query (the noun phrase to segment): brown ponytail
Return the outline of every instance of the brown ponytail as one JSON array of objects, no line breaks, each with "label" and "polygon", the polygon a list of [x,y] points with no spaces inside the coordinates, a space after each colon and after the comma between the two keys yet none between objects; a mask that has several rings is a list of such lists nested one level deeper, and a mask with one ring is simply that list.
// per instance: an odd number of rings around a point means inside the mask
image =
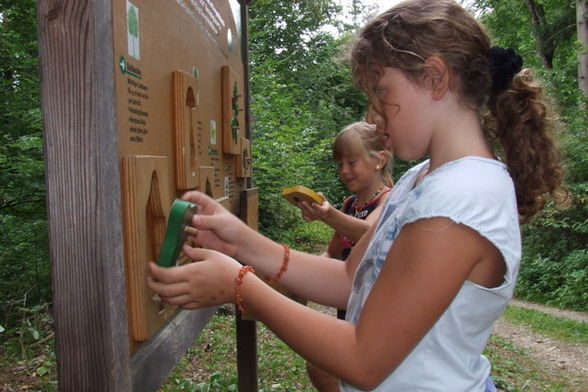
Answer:
[{"label": "brown ponytail", "polygon": [[548,116],[548,106],[543,96],[543,90],[534,80],[531,69],[524,69],[514,77],[508,90],[491,97],[488,102],[489,113],[485,118],[484,125],[486,133],[501,146],[498,152],[507,164],[515,185],[519,214],[523,223],[527,221],[540,210],[551,197],[558,206],[565,206],[569,199],[568,191],[563,186],[564,172],[561,163],[561,156],[555,144],[553,137],[557,122]]}]

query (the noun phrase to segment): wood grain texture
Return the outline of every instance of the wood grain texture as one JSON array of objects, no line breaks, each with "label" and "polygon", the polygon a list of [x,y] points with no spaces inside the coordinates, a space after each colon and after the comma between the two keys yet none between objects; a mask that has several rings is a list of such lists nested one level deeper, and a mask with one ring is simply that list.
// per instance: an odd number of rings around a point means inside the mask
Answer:
[{"label": "wood grain texture", "polygon": [[168,214],[172,201],[168,188],[164,184],[168,183],[168,167],[169,163],[167,157],[151,156],[125,156],[122,160],[122,173],[123,227],[125,246],[125,257],[129,331],[131,340],[135,342],[142,342],[150,338],[156,330],[160,328],[175,312],[176,307],[154,300],[153,293],[147,288],[147,262],[156,260],[159,255],[165,233]]},{"label": "wood grain texture", "polygon": [[120,191],[114,107],[114,89],[112,63],[112,35],[111,6],[109,1],[71,1],[41,0],[37,2],[41,67],[48,211],[53,288],[53,298],[60,391],[103,390],[129,391],[131,385],[125,295]]},{"label": "wood grain texture", "polygon": [[[163,383],[178,360],[186,351],[214,313],[215,308],[195,312],[181,312],[131,355],[127,311],[120,162],[121,141],[117,121],[117,102],[115,80],[115,55],[113,45],[113,6],[125,0],[37,0],[41,70],[47,193],[53,289],[53,297],[59,384],[59,391],[154,391]],[[199,182],[203,191],[216,189],[209,178],[203,175]],[[254,349],[255,341],[247,343]]]},{"label": "wood grain texture", "polygon": [[194,342],[194,337],[200,334],[202,330],[216,311],[217,307],[203,309],[191,311],[182,310],[161,330],[151,339],[141,345],[132,358],[133,391],[140,392],[157,390],[167,378],[177,362]]}]

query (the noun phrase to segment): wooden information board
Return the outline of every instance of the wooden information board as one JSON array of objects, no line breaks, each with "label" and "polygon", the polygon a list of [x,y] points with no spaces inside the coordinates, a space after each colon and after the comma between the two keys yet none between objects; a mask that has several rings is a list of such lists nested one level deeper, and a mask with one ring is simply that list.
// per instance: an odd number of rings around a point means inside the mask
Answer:
[{"label": "wooden information board", "polygon": [[[251,156],[247,109],[248,96],[246,38],[246,0],[38,0],[37,6],[42,85],[42,100],[55,329],[60,390],[156,391],[216,310],[179,311],[158,301],[146,287],[146,263],[156,260],[163,241],[169,210],[174,199],[193,188],[212,196],[252,226],[257,226],[258,191],[251,189]],[[255,373],[248,380],[240,381],[240,390],[256,390]],[[254,359],[239,355],[241,362],[253,363]]]},{"label": "wooden information board", "polygon": [[121,185],[124,216],[125,252],[130,336],[133,342],[145,342],[176,310],[153,297],[146,286],[146,265],[151,260],[156,260],[161,246],[168,211],[174,198],[191,189],[197,189],[222,202],[235,213],[239,210],[239,196],[247,187],[247,179],[251,177],[250,143],[246,136],[244,67],[241,46],[240,4],[237,0],[197,1],[124,0],[113,2],[114,62],[118,137],[121,171]]}]

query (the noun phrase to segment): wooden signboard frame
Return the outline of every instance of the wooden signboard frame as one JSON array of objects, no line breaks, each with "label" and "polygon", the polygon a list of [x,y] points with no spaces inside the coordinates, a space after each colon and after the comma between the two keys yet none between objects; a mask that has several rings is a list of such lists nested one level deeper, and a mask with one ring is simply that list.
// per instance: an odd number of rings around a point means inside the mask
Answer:
[{"label": "wooden signboard frame", "polygon": [[[128,272],[125,267],[129,244],[129,225],[134,213],[126,210],[128,195],[139,189],[152,189],[153,185],[146,186],[144,181],[153,181],[147,174],[135,180],[136,167],[145,163],[159,173],[165,173],[167,167],[178,165],[171,156],[166,162],[156,159],[144,160],[139,152],[123,162],[121,155],[120,109],[117,105],[116,61],[119,57],[114,40],[116,27],[115,9],[123,0],[39,0],[37,4],[42,86],[47,191],[57,360],[60,391],[154,391],[163,383],[172,369],[216,311],[212,308],[195,311],[179,311],[141,344],[134,347],[128,311]],[[257,221],[257,212],[248,201],[255,200],[257,193],[251,189],[246,33],[247,9],[245,0],[240,0],[244,73],[242,107],[226,106],[223,110],[231,110],[237,120],[227,124],[218,124],[219,132],[232,134],[233,142],[223,147],[228,154],[236,156],[234,174],[246,177],[246,190],[236,189],[233,199],[226,202],[241,218],[250,223]],[[256,391],[255,323],[237,318],[239,382],[241,391]],[[154,207],[149,211],[156,235],[162,232],[166,203],[160,201],[176,196],[178,190],[203,184],[201,176],[193,183],[188,169],[184,174],[185,184],[161,191],[145,202]],[[223,90],[232,93],[236,83],[231,72],[222,71],[227,76]],[[176,115],[183,118],[190,114],[176,106]],[[121,180],[125,175],[135,181],[130,185]],[[234,130],[240,121],[241,134]],[[242,149],[247,149],[249,155],[243,158]]]}]

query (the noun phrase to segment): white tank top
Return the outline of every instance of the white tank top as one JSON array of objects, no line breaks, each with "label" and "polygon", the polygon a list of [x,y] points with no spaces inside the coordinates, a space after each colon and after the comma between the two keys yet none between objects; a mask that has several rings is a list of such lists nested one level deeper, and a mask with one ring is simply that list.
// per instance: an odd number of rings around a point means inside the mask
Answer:
[{"label": "white tank top", "polygon": [[[505,165],[498,161],[477,157],[466,157],[445,164],[429,174],[415,187],[415,183],[419,174],[428,168],[428,161],[413,167],[399,180],[390,193],[379,219],[377,228],[371,239],[366,253],[357,270],[347,308],[347,320],[356,324],[360,318],[364,302],[377,278],[391,246],[403,226],[419,219],[435,217],[445,217],[471,228],[490,241],[501,253],[507,267],[503,284],[494,288],[488,288],[466,281],[450,305],[431,329],[406,358],[374,391],[420,391],[459,392],[484,391],[486,379],[491,371],[489,361],[481,354],[491,332],[492,324],[501,314],[512,296],[521,257],[521,244],[514,186]],[[342,382],[340,390],[348,392],[360,390]]]}]

